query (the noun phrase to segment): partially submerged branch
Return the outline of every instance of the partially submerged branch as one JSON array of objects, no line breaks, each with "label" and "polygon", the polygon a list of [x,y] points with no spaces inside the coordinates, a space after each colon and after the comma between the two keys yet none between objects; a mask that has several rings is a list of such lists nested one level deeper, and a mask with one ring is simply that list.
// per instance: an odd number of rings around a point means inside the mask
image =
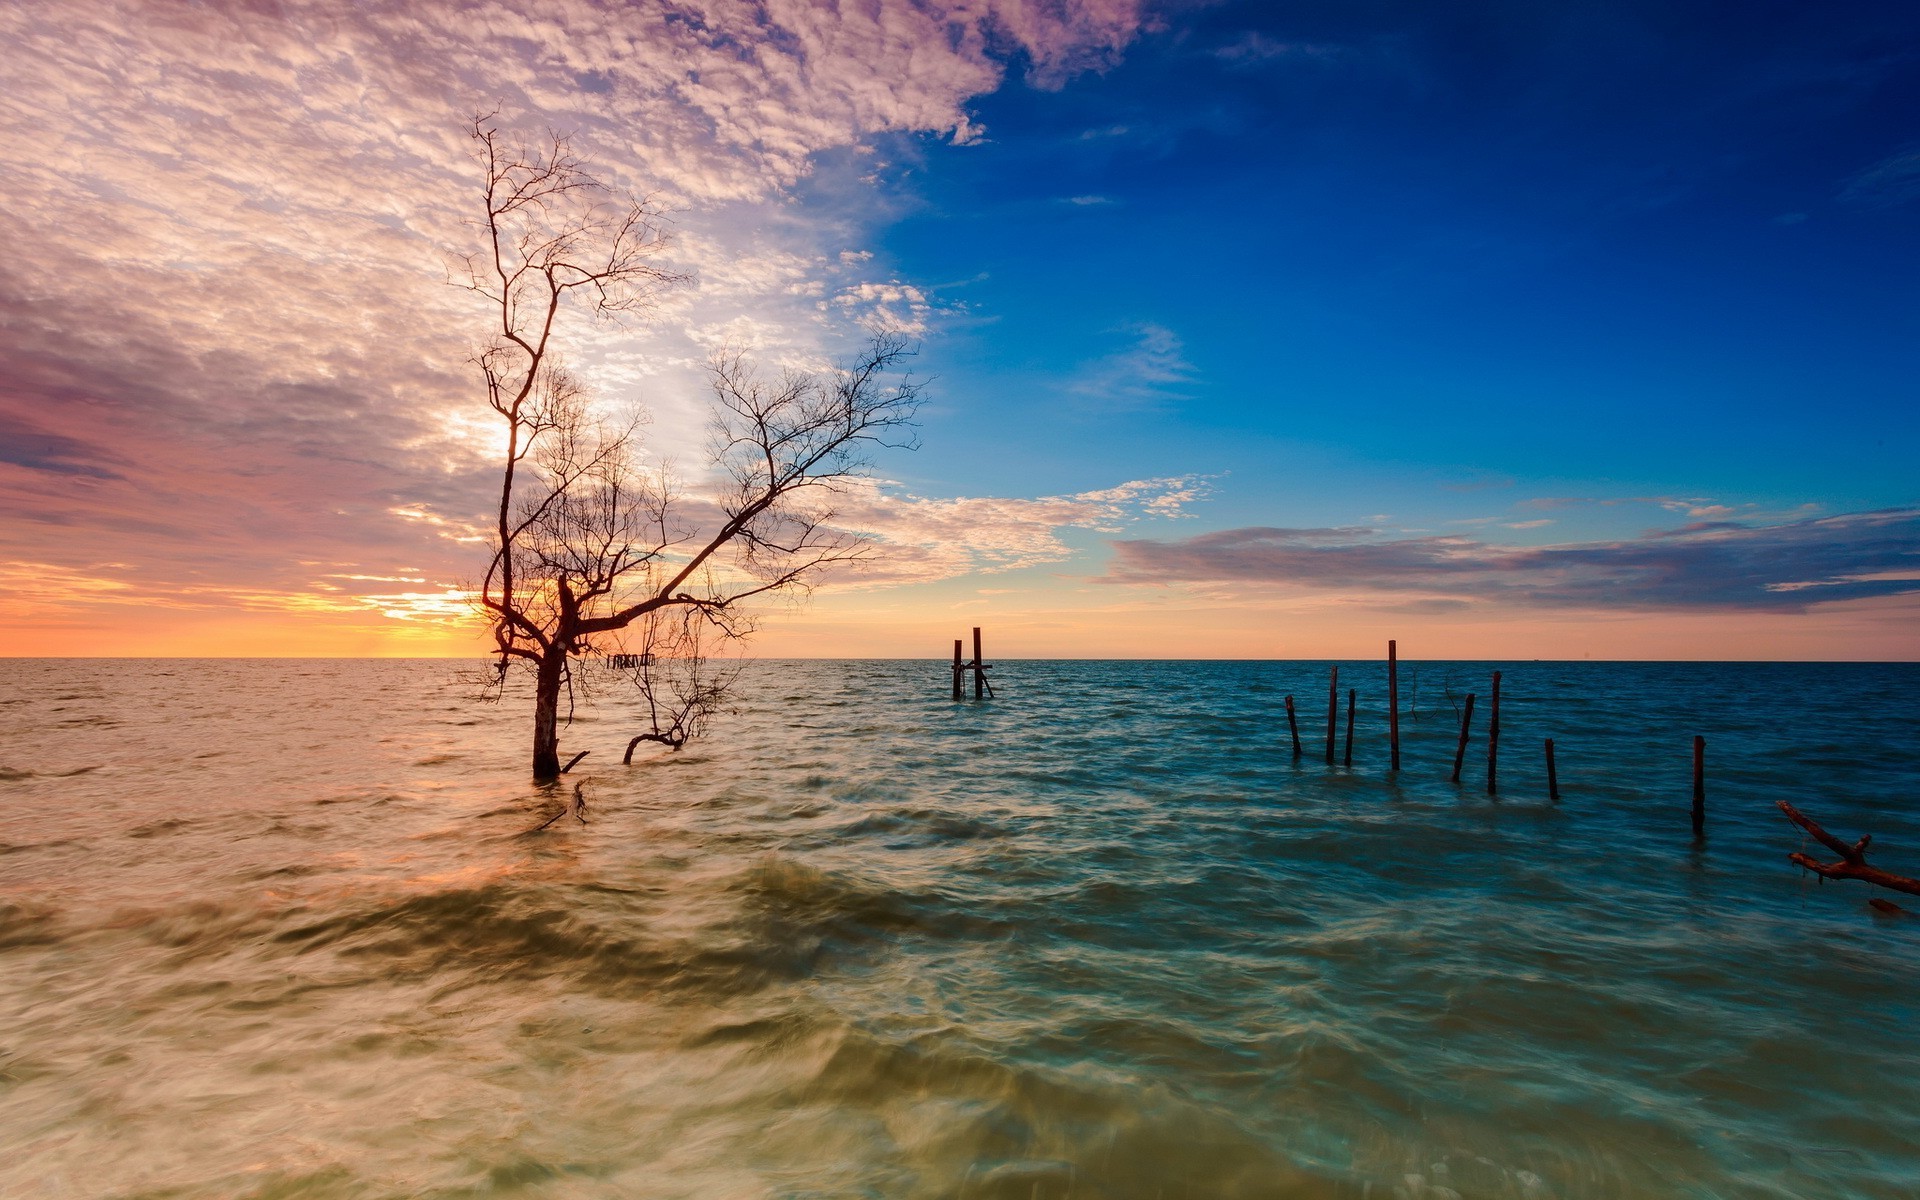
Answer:
[{"label": "partially submerged branch", "polygon": [[1851,845],[1834,836],[1785,801],[1779,801],[1778,806],[1787,818],[1839,857],[1839,862],[1823,863],[1806,854],[1797,852],[1788,855],[1791,861],[1825,878],[1857,880],[1913,895],[1920,895],[1920,880],[1887,872],[1871,866],[1865,862],[1865,853],[1872,840],[1870,835],[1865,835]]},{"label": "partially submerged branch", "polygon": [[588,824],[584,815],[587,806],[584,791],[584,781],[576,783],[570,800],[566,802],[553,814],[528,833],[537,833],[543,831],[555,822],[568,815],[572,815],[583,825]]},{"label": "partially submerged branch", "polygon": [[742,665],[738,660],[717,658],[708,644],[708,632],[716,634],[724,646],[744,635],[726,624],[723,616],[710,616],[706,609],[696,607],[650,611],[641,623],[641,638],[630,677],[645,707],[649,730],[630,739],[622,763],[630,765],[634,751],[644,742],[654,742],[675,751],[704,733],[713,716],[728,709]]}]

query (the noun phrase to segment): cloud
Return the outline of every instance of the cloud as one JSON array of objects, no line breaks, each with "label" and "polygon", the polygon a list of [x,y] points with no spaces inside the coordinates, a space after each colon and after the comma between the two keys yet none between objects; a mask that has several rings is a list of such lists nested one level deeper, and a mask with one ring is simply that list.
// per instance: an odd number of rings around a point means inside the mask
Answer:
[{"label": "cloud", "polygon": [[1064,562],[1075,550],[1059,535],[1067,529],[1112,534],[1139,520],[1188,517],[1187,509],[1210,495],[1210,479],[1198,475],[1128,481],[1113,487],[1060,496],[1029,498],[980,497],[924,498],[867,480],[852,489],[835,508],[834,524],[872,537],[879,552],[870,566],[842,577],[841,582],[898,584],[953,578],[977,572],[992,573]]},{"label": "cloud", "polygon": [[888,211],[859,183],[819,212],[794,199],[793,186],[843,155],[875,171],[870,152],[894,134],[977,138],[967,107],[1021,60],[1038,87],[1112,64],[1141,26],[1136,0],[809,2],[520,0],[477,6],[404,0],[285,0],[266,6],[171,0],[23,1],[0,7],[0,199],[10,246],[0,277],[0,505],[0,557],[43,579],[122,578],[98,563],[136,564],[134,590],[159,595],[313,593],[310,562],[341,574],[391,574],[404,561],[438,582],[472,570],[471,551],[408,512],[468,525],[487,505],[491,427],[465,361],[484,316],[443,281],[448,255],[468,247],[475,174],[461,130],[476,109],[497,109],[516,138],[561,128],[612,187],[652,193],[674,213],[675,261],[698,276],[635,327],[573,325],[568,360],[609,400],[643,400],[654,412],[649,438],[663,456],[697,460],[705,412],[701,363],[722,343],[750,350],[771,367],[820,365],[875,324],[927,329],[942,311],[917,285],[894,277],[862,244]]},{"label": "cloud", "polygon": [[1186,398],[1196,370],[1185,357],[1183,340],[1169,328],[1150,322],[1140,322],[1118,330],[1132,337],[1131,346],[1083,364],[1067,385],[1068,392],[1084,403],[1103,412],[1145,411]]},{"label": "cloud", "polygon": [[1246,33],[1235,40],[1211,51],[1213,57],[1232,67],[1250,67],[1282,60],[1328,61],[1338,57],[1342,52],[1339,46],[1320,43],[1285,41],[1269,37],[1256,31]]},{"label": "cloud", "polygon": [[1843,202],[1878,208],[1897,207],[1920,199],[1920,145],[1905,147],[1856,175],[1848,181],[1840,196]]},{"label": "cloud", "polygon": [[1533,547],[1502,546],[1455,535],[1389,539],[1368,528],[1294,529],[1261,527],[1227,530],[1176,541],[1124,540],[1112,542],[1116,555],[1106,579],[1118,583],[1242,582],[1376,593],[1429,593],[1431,598],[1469,599],[1541,607],[1800,611],[1819,603],[1920,592],[1920,509],[1899,508],[1765,525],[1710,520],[1626,540]]}]

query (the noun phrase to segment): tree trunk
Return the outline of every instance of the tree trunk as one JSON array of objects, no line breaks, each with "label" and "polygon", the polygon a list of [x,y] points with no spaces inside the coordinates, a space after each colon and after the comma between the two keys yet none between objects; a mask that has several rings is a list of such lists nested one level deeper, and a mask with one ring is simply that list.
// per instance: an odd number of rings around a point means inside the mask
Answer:
[{"label": "tree trunk", "polygon": [[553,648],[544,653],[538,666],[534,728],[532,769],[535,782],[546,782],[558,779],[561,773],[558,742],[558,707],[565,661],[565,649]]}]

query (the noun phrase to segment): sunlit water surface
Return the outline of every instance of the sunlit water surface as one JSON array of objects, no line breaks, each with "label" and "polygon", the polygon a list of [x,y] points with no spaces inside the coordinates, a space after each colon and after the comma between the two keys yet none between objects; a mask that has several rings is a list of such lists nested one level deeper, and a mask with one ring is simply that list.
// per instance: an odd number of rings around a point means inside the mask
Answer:
[{"label": "sunlit water surface", "polygon": [[[1850,838],[1871,830],[1879,864],[1920,874],[1920,669],[1869,665],[1409,664],[1405,770],[1386,771],[1381,663],[1343,665],[1363,707],[1352,770],[1324,763],[1325,663],[1007,662],[993,702],[952,704],[937,662],[762,662],[707,742],[619,763],[634,718],[613,692],[567,732],[565,747],[593,751],[556,794],[525,782],[526,704],[477,704],[461,665],[436,661],[14,661],[0,673],[0,1195],[11,1197],[1071,1197],[1911,1197],[1920,1194],[1920,918],[1876,914],[1862,884],[1818,886],[1784,861],[1804,840],[1772,806],[1789,797]],[[1449,785],[1456,699],[1505,668],[1500,797],[1489,799],[1478,732],[1462,786]],[[1709,834],[1696,846],[1687,827],[1690,739],[1709,737]],[[1560,748],[1561,803],[1545,800],[1540,738]],[[1298,695],[1308,754],[1293,760],[1281,701]],[[534,833],[581,779],[589,809]]]}]

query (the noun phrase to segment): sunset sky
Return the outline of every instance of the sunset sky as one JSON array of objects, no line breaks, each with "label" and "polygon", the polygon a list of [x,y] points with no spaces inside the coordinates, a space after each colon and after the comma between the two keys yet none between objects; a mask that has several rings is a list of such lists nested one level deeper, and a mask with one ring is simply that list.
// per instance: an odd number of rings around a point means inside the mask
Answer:
[{"label": "sunset sky", "polygon": [[479,571],[496,427],[467,359],[486,314],[446,281],[448,264],[476,244],[466,124],[486,110],[518,137],[561,129],[611,185],[652,195],[672,213],[672,263],[694,277],[642,321],[570,326],[567,354],[606,404],[643,403],[650,451],[699,484],[707,357],[731,345],[774,367],[830,364],[880,326],[910,331],[929,387],[916,452],[886,452],[842,512],[883,550],[876,567],[766,615],[757,654],[936,657],[972,624],[1005,656],[1373,657],[1388,636],[1418,657],[1915,659],[1920,638],[1920,6],[1891,3],[1188,3],[856,0],[166,3],[16,1],[0,9],[0,358],[0,655],[459,655],[485,646],[462,592]]}]

